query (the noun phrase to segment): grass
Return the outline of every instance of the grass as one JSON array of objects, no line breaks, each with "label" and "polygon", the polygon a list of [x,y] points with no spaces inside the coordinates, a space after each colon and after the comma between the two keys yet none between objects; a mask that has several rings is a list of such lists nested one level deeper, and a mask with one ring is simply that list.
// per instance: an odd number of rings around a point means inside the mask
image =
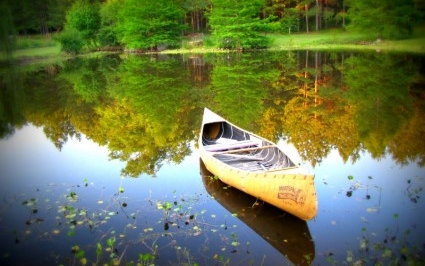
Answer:
[{"label": "grass", "polygon": [[[54,36],[45,37],[40,35],[34,36],[19,36],[16,40],[16,45],[15,43],[16,50],[12,53],[11,58],[18,61],[22,64],[44,63],[47,62],[55,61],[62,57],[60,46],[54,39]],[[4,54],[0,54],[0,61],[7,60],[7,56]]]},{"label": "grass", "polygon": [[[276,51],[283,50],[381,50],[425,54],[425,26],[415,29],[413,34],[409,39],[399,40],[384,40],[377,42],[376,37],[364,33],[356,32],[350,32],[337,29],[322,31],[318,33],[314,32],[307,33],[283,34],[272,34],[268,36],[273,40],[271,46],[268,50]],[[164,51],[163,53],[206,53],[227,52],[229,51],[215,48],[208,44],[201,47],[192,47],[184,46],[181,49],[169,50]]]},{"label": "grass", "polygon": [[[384,40],[377,42],[375,37],[363,33],[355,32],[350,32],[337,29],[321,31],[320,33],[313,32],[309,33],[283,34],[271,34],[272,44],[268,50],[274,51],[285,50],[367,50],[403,52],[425,54],[425,26],[415,28],[414,34],[408,39],[400,40]],[[62,57],[59,44],[54,39],[54,35],[49,37],[35,36],[17,37],[17,49],[13,54],[13,58],[25,63],[30,63],[54,60]],[[182,48],[162,51],[161,53],[173,54],[194,53],[216,53],[229,52],[229,50],[218,49],[213,46],[210,36],[205,35],[204,40],[204,46],[199,46],[191,47],[184,41]]]},{"label": "grass", "polygon": [[301,49],[324,50],[340,50],[344,49],[349,50],[382,50],[402,52],[425,53],[425,27],[417,28],[414,33],[409,39],[399,40],[383,40],[378,42],[375,37],[369,35],[356,32],[350,32],[339,30],[335,30],[323,31],[319,33],[304,33],[288,35],[271,35],[273,42],[270,50],[288,50]]},{"label": "grass", "polygon": [[60,54],[60,47],[59,45],[55,45],[53,46],[42,47],[32,48],[22,49],[16,50],[13,54],[14,58],[30,57],[49,56],[55,56]]}]

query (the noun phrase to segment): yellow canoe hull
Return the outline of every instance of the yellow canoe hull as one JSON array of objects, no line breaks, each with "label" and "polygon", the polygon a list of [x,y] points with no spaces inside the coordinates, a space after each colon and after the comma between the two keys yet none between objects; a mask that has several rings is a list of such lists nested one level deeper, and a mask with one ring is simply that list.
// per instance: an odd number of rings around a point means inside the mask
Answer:
[{"label": "yellow canoe hull", "polygon": [[200,169],[204,185],[208,193],[220,204],[230,212],[237,215],[237,217],[294,264],[297,265],[310,265],[315,257],[315,250],[314,243],[309,230],[307,222],[292,215],[282,215],[281,211],[271,205],[261,205],[261,207],[256,207],[253,203],[253,198],[245,193],[233,188],[224,189],[224,184],[219,180],[212,178],[212,174],[206,169],[204,164],[201,159],[200,165]]},{"label": "yellow canoe hull", "polygon": [[[235,167],[222,161],[216,157],[216,153],[207,150],[202,140],[204,125],[215,121],[219,121],[220,117],[213,113],[211,118],[211,111],[207,109],[204,112],[203,125],[201,129],[201,135],[199,139],[199,148],[200,156],[206,168],[223,182],[248,194],[256,198],[275,206],[304,220],[309,220],[315,217],[317,213],[317,197],[314,182],[314,174],[310,174],[300,167],[295,165],[285,168],[266,170],[262,170],[251,171],[247,166],[247,171],[242,167]],[[268,145],[274,144],[254,134],[244,130],[245,132],[262,140],[267,141]],[[204,117],[209,114],[210,117]],[[234,127],[237,126],[230,124]]]}]

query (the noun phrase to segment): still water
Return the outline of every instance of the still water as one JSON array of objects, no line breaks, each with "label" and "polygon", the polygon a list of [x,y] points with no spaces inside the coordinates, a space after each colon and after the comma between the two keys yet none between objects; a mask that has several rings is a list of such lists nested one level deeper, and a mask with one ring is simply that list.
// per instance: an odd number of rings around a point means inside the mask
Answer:
[{"label": "still water", "polygon": [[[400,54],[297,51],[210,55],[146,56],[114,55],[75,59],[50,65],[2,67],[0,72],[2,85],[0,100],[0,164],[1,178],[0,229],[1,265],[85,265],[110,263],[117,265],[348,265],[424,263],[425,238],[423,188],[425,184],[425,154],[424,57]],[[277,142],[293,160],[314,173],[319,209],[317,217],[307,223],[222,184],[207,172],[199,158],[196,142],[204,105],[242,127]]]}]

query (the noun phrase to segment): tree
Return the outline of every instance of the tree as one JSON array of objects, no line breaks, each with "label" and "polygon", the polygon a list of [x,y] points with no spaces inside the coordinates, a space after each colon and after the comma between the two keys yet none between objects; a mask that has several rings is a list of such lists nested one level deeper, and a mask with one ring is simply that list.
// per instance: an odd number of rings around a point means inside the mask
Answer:
[{"label": "tree", "polygon": [[371,34],[377,34],[377,38],[401,38],[410,35],[412,32],[413,26],[418,19],[420,14],[415,9],[413,0],[394,0],[390,1],[386,0],[377,0],[373,1],[365,0],[356,0],[354,1],[350,1],[350,8],[348,11],[349,17],[352,21],[348,28],[371,32]]},{"label": "tree", "polygon": [[261,19],[259,15],[266,4],[263,0],[213,0],[211,8],[208,15],[209,21],[213,36],[217,38],[219,47],[227,49],[235,49],[266,48],[269,44],[269,39],[263,34],[271,29],[271,25],[269,23],[273,17]]},{"label": "tree", "polygon": [[73,4],[71,8],[68,12],[66,18],[67,18],[66,27],[65,31],[71,29],[69,28],[75,29],[80,32],[82,38],[88,45],[92,45],[96,43],[96,37],[101,25],[100,12],[100,5],[96,3],[92,4],[89,0],[78,0]]},{"label": "tree", "polygon": [[210,2],[209,0],[184,0],[182,4],[183,9],[190,14],[185,16],[187,17],[189,15],[189,18],[184,19],[186,20],[189,19],[190,21],[189,22],[191,26],[191,33],[200,32],[204,29],[204,22],[203,24],[204,16],[204,12],[208,6],[209,6]]},{"label": "tree", "polygon": [[35,33],[47,35],[54,31],[59,30],[63,28],[65,21],[65,15],[66,11],[71,5],[74,0],[22,0],[18,1],[14,0],[2,0],[8,4],[13,16],[13,20],[15,28],[20,34]]},{"label": "tree", "polygon": [[294,8],[289,8],[285,9],[283,18],[280,20],[282,27],[284,31],[285,32],[289,34],[296,29],[297,29],[298,21],[298,16],[299,12]]},{"label": "tree", "polygon": [[118,38],[116,32],[116,27],[118,19],[118,13],[121,6],[121,2],[116,0],[111,0],[103,3],[100,10],[101,22],[101,27],[99,32],[98,39],[100,45],[105,46],[111,45],[113,46],[119,44]]},{"label": "tree", "polygon": [[305,19],[306,31],[308,34],[309,30],[309,18],[312,14],[313,11],[315,16],[315,11],[310,9],[310,5],[313,0],[303,0],[297,5],[297,9],[304,14]]},{"label": "tree", "polygon": [[11,13],[9,7],[6,3],[2,3],[1,5],[0,3],[0,55],[4,56],[7,60],[11,59],[12,53],[15,47],[15,42],[13,37],[14,33],[14,29],[12,19]]},{"label": "tree", "polygon": [[78,53],[82,50],[84,41],[81,36],[80,32],[73,28],[70,28],[60,34],[57,38],[57,39],[61,45],[61,49],[62,51],[67,53],[74,54],[74,55]]},{"label": "tree", "polygon": [[124,44],[129,48],[134,49],[146,49],[157,50],[159,45],[172,46],[176,46],[179,42],[183,27],[182,21],[183,17],[183,10],[174,1],[164,0],[147,0],[143,1],[135,0],[124,1],[118,15],[118,21],[116,31],[120,42]]},{"label": "tree", "polygon": [[50,0],[51,2],[48,6],[48,17],[49,15],[48,25],[50,30],[54,30],[58,31],[63,29],[66,22],[66,14],[67,10],[69,10],[75,0]]}]

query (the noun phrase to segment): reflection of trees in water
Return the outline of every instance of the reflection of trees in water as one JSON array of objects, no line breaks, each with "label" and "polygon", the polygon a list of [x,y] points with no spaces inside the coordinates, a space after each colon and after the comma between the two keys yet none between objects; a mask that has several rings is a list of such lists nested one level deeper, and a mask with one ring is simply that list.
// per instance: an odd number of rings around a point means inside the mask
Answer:
[{"label": "reflection of trees in water", "polygon": [[[417,65],[412,61],[399,56],[372,54],[353,55],[348,58],[344,58],[339,55],[317,57],[316,53],[311,64],[315,68],[310,68],[307,62],[300,68],[303,73],[298,75],[302,77],[297,90],[284,107],[285,111],[284,127],[290,141],[294,143],[303,158],[315,164],[328,155],[331,149],[337,148],[344,161],[358,159],[360,151],[367,150],[375,158],[381,158],[388,152],[392,153],[400,163],[422,158],[425,151],[424,143],[420,138],[410,139],[411,144],[420,147],[422,156],[417,154],[413,156],[406,150],[402,151],[402,147],[406,141],[402,141],[401,134],[406,135],[406,130],[410,130],[416,134],[420,134],[425,129],[423,124],[408,125],[415,122],[415,113],[421,113],[419,109],[413,108],[414,104],[420,104],[420,100],[409,95],[409,87],[418,73]],[[401,142],[393,143],[397,135]],[[337,67],[334,62],[344,62]],[[329,61],[332,57],[336,59]]]},{"label": "reflection of trees in water", "polygon": [[2,67],[0,65],[0,138],[6,138],[13,135],[15,131],[15,127],[21,126],[25,123],[25,119],[21,112],[23,105],[24,94],[22,80],[20,70],[13,64],[7,64]]},{"label": "reflection of trees in water", "polygon": [[52,65],[35,70],[4,71],[0,71],[2,84],[0,116],[3,137],[27,121],[43,128],[47,136],[59,149],[72,137],[79,137],[83,134],[101,145],[108,145],[111,158],[128,162],[122,174],[136,177],[143,173],[154,175],[165,161],[180,162],[190,153],[190,144],[196,137],[203,107],[209,107],[238,124],[272,140],[285,138],[295,145],[303,159],[317,164],[336,148],[344,161],[356,161],[366,149],[375,158],[380,158],[389,152],[400,165],[419,159],[420,165],[424,165],[425,144],[423,138],[425,127],[421,90],[410,91],[409,87],[419,75],[420,58],[397,55],[299,52],[218,54],[193,57],[160,55],[156,56],[130,56],[124,59],[117,55],[71,60],[59,65]]}]

